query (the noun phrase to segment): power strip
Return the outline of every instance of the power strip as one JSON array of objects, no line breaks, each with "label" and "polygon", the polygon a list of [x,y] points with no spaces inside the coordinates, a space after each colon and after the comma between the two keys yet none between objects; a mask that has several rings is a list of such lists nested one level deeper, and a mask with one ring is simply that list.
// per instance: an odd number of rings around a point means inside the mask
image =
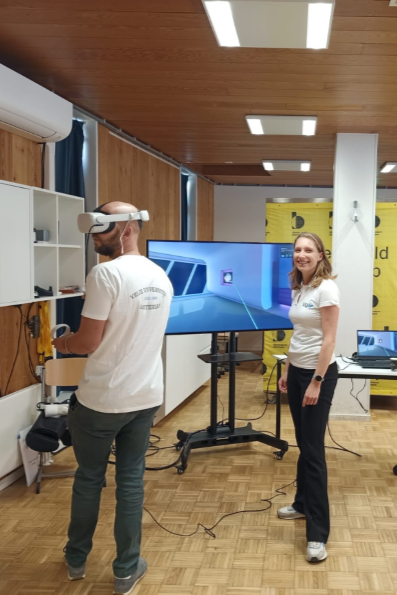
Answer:
[{"label": "power strip", "polygon": [[30,331],[31,337],[36,339],[40,337],[40,316],[37,314],[28,320],[27,324]]}]

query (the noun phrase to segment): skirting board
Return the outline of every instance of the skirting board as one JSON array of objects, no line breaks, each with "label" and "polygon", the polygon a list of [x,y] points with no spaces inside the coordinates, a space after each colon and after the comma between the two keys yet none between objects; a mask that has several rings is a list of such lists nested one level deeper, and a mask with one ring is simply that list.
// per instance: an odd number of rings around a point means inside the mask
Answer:
[{"label": "skirting board", "polygon": [[370,414],[362,414],[364,415],[356,414],[331,414],[330,413],[329,418],[330,421],[335,420],[356,421],[360,421],[367,422],[371,421],[371,417]]},{"label": "skirting board", "polygon": [[[17,475],[22,464],[18,436],[20,431],[32,425],[37,416],[36,404],[41,400],[41,384],[36,384],[22,390],[0,398],[0,485],[3,485],[3,481],[9,485],[10,478],[15,477],[14,482],[18,479]],[[15,476],[13,472],[17,472]]]},{"label": "skirting board", "polygon": [[24,471],[23,467],[20,467],[6,476],[1,479],[0,482],[0,492],[5,489],[24,476]]}]

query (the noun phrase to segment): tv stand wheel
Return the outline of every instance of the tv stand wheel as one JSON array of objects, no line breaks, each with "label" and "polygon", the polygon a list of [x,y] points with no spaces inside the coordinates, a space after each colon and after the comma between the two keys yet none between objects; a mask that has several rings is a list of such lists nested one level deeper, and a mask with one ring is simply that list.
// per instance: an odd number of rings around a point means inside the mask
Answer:
[{"label": "tv stand wheel", "polygon": [[269,396],[267,399],[267,403],[270,404],[274,404],[276,403],[276,399],[275,396]]},{"label": "tv stand wheel", "polygon": [[185,444],[181,442],[177,442],[179,443],[175,444],[175,447],[177,451],[181,451],[184,445]]},{"label": "tv stand wheel", "polygon": [[277,460],[282,460],[284,456],[286,451],[278,451],[274,452],[275,455]]},{"label": "tv stand wheel", "polygon": [[178,474],[180,475],[184,474],[184,473],[186,469],[186,465],[185,467],[181,466],[177,467]]}]

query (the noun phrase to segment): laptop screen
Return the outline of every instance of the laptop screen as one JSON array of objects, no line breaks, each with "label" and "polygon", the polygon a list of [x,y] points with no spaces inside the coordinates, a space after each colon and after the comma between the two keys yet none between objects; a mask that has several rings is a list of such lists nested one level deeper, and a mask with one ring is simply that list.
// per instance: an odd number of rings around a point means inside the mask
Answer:
[{"label": "laptop screen", "polygon": [[397,331],[377,331],[370,330],[366,331],[357,331],[357,351],[358,357],[373,359],[387,359],[391,357],[397,357]]}]

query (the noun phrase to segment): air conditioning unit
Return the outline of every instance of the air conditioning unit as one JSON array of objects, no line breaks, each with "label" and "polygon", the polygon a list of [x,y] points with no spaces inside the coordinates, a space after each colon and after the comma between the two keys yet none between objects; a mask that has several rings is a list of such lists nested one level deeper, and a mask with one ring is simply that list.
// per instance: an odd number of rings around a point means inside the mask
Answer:
[{"label": "air conditioning unit", "polygon": [[66,138],[70,133],[72,127],[73,113],[73,104],[23,76],[0,64],[0,128],[37,142],[55,142]]}]

